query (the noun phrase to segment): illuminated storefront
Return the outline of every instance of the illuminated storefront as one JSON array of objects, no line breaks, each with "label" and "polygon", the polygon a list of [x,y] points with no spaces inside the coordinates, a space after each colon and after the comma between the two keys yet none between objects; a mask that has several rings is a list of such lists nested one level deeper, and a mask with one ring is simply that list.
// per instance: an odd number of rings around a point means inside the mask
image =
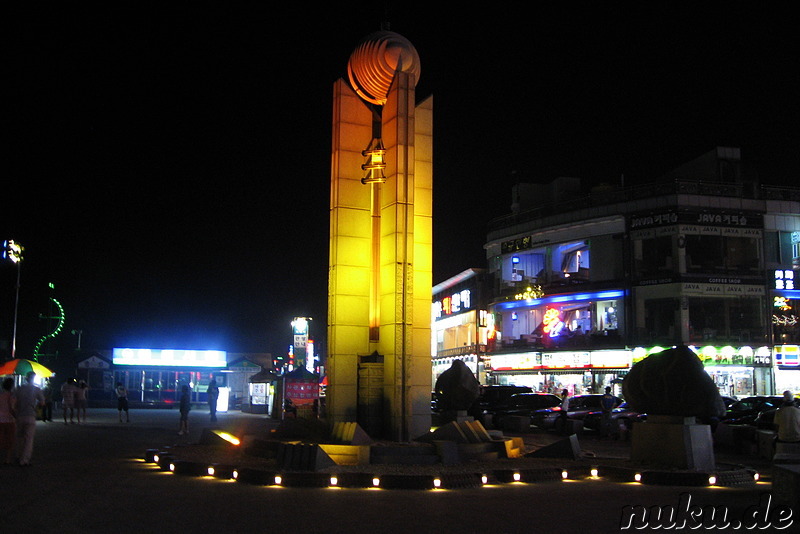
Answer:
[{"label": "illuminated storefront", "polygon": [[800,391],[800,345],[776,345],[773,349],[774,360],[775,388],[776,393],[780,393],[784,391],[789,390],[796,393]]},{"label": "illuminated storefront", "polygon": [[185,350],[114,348],[112,355],[114,370],[114,383],[122,382],[128,390],[128,396],[131,401],[154,405],[173,404],[179,402],[182,385],[189,385],[192,403],[207,403],[206,391],[212,378],[216,379],[220,392],[218,406],[227,411],[229,390],[224,371],[227,366],[227,355],[225,351],[207,350]]},{"label": "illuminated storefront", "polygon": [[[755,395],[769,395],[774,394],[771,351],[768,346],[755,347],[749,346],[714,346],[710,345],[700,346],[689,345],[689,348],[693,350],[702,362],[706,371],[714,381],[721,395],[736,397],[741,397]],[[653,346],[648,348],[638,347],[633,350],[633,364],[652,354],[660,352],[668,347]]]},{"label": "illuminated storefront", "polygon": [[631,367],[633,352],[629,350],[593,350],[591,351],[560,351],[554,352],[540,351],[491,355],[489,359],[491,367],[490,383],[504,385],[508,384],[532,387],[533,391],[553,393],[559,393],[566,388],[571,395],[602,392],[606,386],[611,386],[617,395],[622,392],[618,385]]}]

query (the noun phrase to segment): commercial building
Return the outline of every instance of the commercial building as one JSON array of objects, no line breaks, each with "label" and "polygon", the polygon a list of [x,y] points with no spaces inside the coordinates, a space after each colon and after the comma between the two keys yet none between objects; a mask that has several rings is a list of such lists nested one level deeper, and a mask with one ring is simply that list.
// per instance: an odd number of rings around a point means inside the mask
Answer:
[{"label": "commercial building", "polygon": [[494,316],[488,312],[487,276],[485,269],[471,268],[433,287],[432,330],[432,384],[439,375],[450,367],[455,359],[462,360],[475,375],[480,383],[486,383],[487,377],[485,361],[487,352],[492,346],[496,329],[493,323]]},{"label": "commercial building", "polygon": [[739,149],[720,147],[669,173],[654,184],[638,187],[602,186],[582,195],[579,179],[561,178],[547,185],[519,184],[514,188],[511,214],[491,221],[487,241],[488,323],[496,329],[485,336],[497,341],[479,357],[487,383],[527,385],[543,391],[601,392],[605,385],[616,386],[635,362],[656,350],[681,344],[693,347],[723,395],[774,394],[776,386],[800,390],[796,301],[800,294],[792,285],[800,265],[800,189],[759,185],[743,173]]}]

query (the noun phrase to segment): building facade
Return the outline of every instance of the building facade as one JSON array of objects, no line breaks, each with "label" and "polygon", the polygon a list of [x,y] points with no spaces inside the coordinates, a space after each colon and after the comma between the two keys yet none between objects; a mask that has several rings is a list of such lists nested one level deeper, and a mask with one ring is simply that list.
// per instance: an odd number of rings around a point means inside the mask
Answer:
[{"label": "building facade", "polygon": [[497,342],[481,356],[487,383],[526,385],[540,391],[569,390],[572,394],[601,392],[605,386],[616,386],[635,362],[664,348],[682,344],[693,348],[723,395],[771,394],[784,389],[800,390],[796,301],[800,294],[792,285],[800,263],[800,188],[760,186],[742,176],[739,149],[718,148],[645,187],[596,187],[589,196],[581,196],[577,179],[560,179],[546,186],[521,184],[515,188],[511,215],[491,221],[487,244],[487,277],[492,291],[486,307],[496,332],[486,333]]},{"label": "building facade", "polygon": [[433,302],[431,322],[432,328],[432,385],[440,374],[449,368],[455,359],[462,360],[482,384],[487,382],[486,356],[488,351],[493,349],[496,329],[493,323],[494,315],[489,313],[488,308],[487,277],[485,269],[472,268],[465,271],[433,287]]}]

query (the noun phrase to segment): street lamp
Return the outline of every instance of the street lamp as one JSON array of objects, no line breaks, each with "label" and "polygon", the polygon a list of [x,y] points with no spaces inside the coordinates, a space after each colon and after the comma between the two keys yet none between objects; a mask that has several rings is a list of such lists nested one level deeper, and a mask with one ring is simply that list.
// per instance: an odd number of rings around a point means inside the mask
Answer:
[{"label": "street lamp", "polygon": [[17,276],[14,314],[13,331],[11,353],[11,360],[15,359],[16,347],[17,323],[19,298],[21,263],[23,258],[22,254],[24,247],[13,240],[6,240],[3,244],[3,258],[11,260],[17,267]]}]

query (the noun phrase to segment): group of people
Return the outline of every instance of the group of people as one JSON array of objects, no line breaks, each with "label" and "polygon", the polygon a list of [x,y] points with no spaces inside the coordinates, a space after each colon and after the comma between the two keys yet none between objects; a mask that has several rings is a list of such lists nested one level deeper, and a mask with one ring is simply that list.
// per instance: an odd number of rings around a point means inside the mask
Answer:
[{"label": "group of people", "polygon": [[[188,435],[189,432],[188,425],[189,414],[191,410],[191,391],[188,385],[181,386],[181,394],[179,402],[179,410],[180,414],[178,435]],[[217,404],[219,396],[219,387],[216,379],[212,377],[207,389],[207,400],[209,407],[209,415],[212,422],[216,421]]]},{"label": "group of people", "polygon": [[34,385],[35,373],[31,371],[27,373],[23,384],[14,389],[14,379],[9,377],[3,379],[0,391],[0,457],[4,464],[11,464],[16,450],[18,463],[22,466],[30,466],[31,462],[38,410],[45,406],[45,396],[41,389]]},{"label": "group of people", "polygon": [[72,424],[76,423],[75,418],[77,417],[77,424],[86,423],[86,419],[88,402],[88,384],[83,380],[78,381],[76,378],[70,378],[61,386],[62,402],[62,407],[64,423],[68,425],[67,416],[69,412],[69,423]]}]

